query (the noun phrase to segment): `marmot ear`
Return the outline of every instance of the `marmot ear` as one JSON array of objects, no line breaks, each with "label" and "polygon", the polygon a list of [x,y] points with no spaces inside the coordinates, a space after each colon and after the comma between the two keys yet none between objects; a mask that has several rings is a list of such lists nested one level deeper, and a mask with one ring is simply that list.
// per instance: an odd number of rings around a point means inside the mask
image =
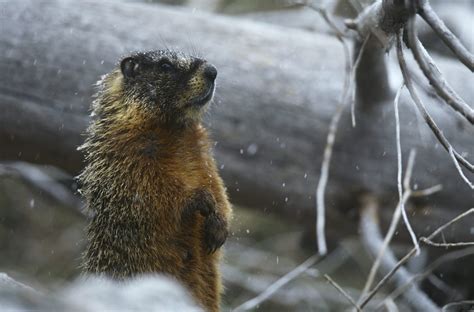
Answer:
[{"label": "marmot ear", "polygon": [[121,61],[120,67],[123,75],[126,78],[132,78],[136,76],[139,65],[133,57],[127,57]]}]

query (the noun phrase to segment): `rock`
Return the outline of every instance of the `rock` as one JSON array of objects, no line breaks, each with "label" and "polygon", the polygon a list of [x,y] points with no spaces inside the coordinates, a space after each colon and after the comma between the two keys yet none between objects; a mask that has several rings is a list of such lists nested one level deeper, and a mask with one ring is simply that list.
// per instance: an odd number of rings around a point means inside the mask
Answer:
[{"label": "rock", "polygon": [[47,295],[39,293],[28,286],[22,284],[1,273],[0,278],[0,305],[3,311],[9,312],[31,310],[46,311],[95,312],[104,311],[165,312],[199,312],[203,310],[194,304],[186,290],[175,281],[163,276],[142,276],[126,282],[118,282],[103,278],[95,277],[90,277],[78,279],[63,289],[59,289]]}]

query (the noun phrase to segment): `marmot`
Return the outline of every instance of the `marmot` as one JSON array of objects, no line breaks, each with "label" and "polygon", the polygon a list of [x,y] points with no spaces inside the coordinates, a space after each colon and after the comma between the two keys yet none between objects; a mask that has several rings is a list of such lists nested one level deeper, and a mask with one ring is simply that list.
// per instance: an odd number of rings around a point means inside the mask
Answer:
[{"label": "marmot", "polygon": [[219,270],[220,248],[227,237],[231,207],[212,155],[212,146],[206,130],[201,123],[201,118],[213,96],[217,69],[202,59],[171,51],[152,51],[144,53],[136,53],[123,59],[118,67],[98,82],[99,90],[92,105],[93,120],[88,128],[85,143],[79,148],[85,151],[86,167],[79,177],[82,192],[93,215],[87,230],[88,245],[84,254],[83,269],[84,273],[101,274],[121,279],[144,273],[163,273],[174,277],[186,285],[197,301],[208,311],[219,311],[221,284]]}]

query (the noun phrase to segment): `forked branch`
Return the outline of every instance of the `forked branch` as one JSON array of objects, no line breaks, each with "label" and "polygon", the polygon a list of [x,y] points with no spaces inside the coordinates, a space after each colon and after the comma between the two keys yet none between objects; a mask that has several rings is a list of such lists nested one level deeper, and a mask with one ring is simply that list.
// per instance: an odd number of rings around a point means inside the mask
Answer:
[{"label": "forked branch", "polygon": [[[390,271],[390,272],[386,274],[374,288],[365,298],[359,306],[361,308],[367,305],[370,301],[375,295],[400,268],[402,266],[416,253],[416,249],[412,248]],[[466,217],[474,213],[474,208],[472,208],[467,211],[459,215],[443,225],[438,228],[427,237],[430,241],[434,238],[447,228],[453,224]]]},{"label": "forked branch", "polygon": [[472,172],[474,172],[474,165],[468,161],[455,150],[439,128],[433,119],[428,112],[420,97],[419,97],[411,79],[407,66],[403,50],[402,30],[400,30],[397,37],[397,53],[400,67],[405,83],[416,106],[422,115],[425,121],[428,125],[438,140],[441,144],[448,152],[452,149],[454,155],[457,162],[458,162],[467,169]]},{"label": "forked branch", "polygon": [[[378,204],[376,200],[370,196],[366,196],[366,199],[361,211],[360,229],[363,243],[369,250],[374,255],[384,248],[385,243],[382,237],[378,223]],[[405,293],[404,295],[408,304],[413,307],[417,311],[437,311],[440,309],[429,298],[426,294],[421,291],[416,285],[412,285],[410,292]],[[397,263],[396,257],[390,249],[386,249],[379,259],[382,269],[387,272],[391,270]],[[412,276],[404,267],[399,267],[394,274],[395,280],[397,285],[404,285],[412,280]],[[362,309],[365,305],[362,303],[359,307]]]}]

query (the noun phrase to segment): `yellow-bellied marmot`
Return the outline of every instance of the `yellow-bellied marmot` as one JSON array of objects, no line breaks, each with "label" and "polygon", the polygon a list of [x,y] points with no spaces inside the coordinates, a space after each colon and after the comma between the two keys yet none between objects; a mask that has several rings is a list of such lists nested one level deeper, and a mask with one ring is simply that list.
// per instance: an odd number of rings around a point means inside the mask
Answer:
[{"label": "yellow-bellied marmot", "polygon": [[211,151],[211,144],[206,131],[201,123],[201,117],[213,95],[215,86],[216,68],[201,59],[170,51],[155,51],[143,53],[137,53],[123,59],[118,67],[99,82],[99,92],[92,106],[94,118],[87,132],[87,138],[81,149],[85,150],[87,166],[79,177],[82,192],[93,215],[88,230],[88,244],[84,256],[83,268],[86,273],[101,274],[121,279],[139,274],[156,272],[168,274],[183,282],[202,306],[209,311],[219,311],[221,285],[218,264],[220,256],[219,248],[227,238],[231,210],[222,180],[219,176]]}]

